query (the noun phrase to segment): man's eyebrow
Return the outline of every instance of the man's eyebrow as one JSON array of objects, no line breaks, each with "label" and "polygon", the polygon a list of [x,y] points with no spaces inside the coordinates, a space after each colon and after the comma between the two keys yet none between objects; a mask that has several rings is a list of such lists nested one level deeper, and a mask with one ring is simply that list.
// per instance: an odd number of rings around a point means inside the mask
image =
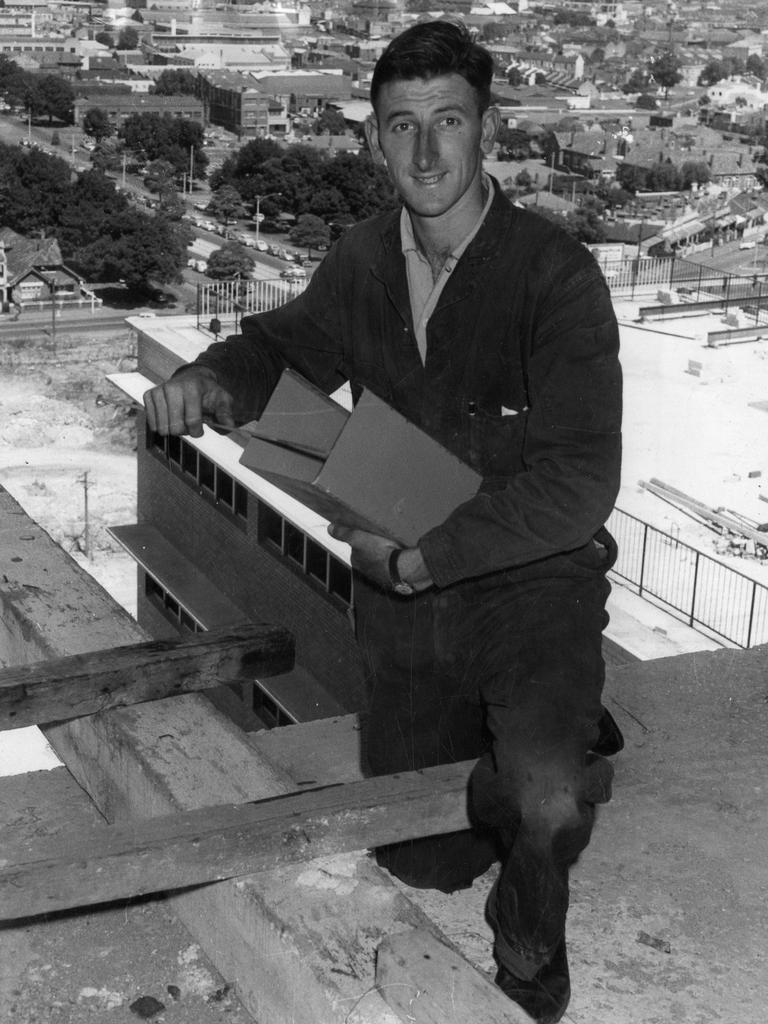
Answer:
[{"label": "man's eyebrow", "polygon": [[[434,114],[443,115],[450,113],[455,113],[466,114],[467,108],[463,104],[452,103],[441,107],[436,108],[430,113]],[[412,108],[407,108],[395,111],[391,113],[386,117],[385,122],[388,124],[401,118],[413,117],[417,115]]]}]

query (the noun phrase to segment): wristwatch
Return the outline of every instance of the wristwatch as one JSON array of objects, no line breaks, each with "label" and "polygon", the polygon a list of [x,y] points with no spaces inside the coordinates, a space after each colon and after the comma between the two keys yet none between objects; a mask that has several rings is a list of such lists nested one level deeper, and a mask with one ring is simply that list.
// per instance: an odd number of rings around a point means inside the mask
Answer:
[{"label": "wristwatch", "polygon": [[389,576],[393,591],[401,596],[410,596],[414,594],[414,588],[400,576],[397,563],[399,556],[404,549],[396,547],[392,549],[389,556],[388,565]]}]

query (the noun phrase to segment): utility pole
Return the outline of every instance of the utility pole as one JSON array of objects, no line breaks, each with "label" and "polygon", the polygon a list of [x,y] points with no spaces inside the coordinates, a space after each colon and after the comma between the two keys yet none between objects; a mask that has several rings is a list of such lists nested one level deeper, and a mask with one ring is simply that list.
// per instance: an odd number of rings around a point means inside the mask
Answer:
[{"label": "utility pole", "polygon": [[89,506],[88,495],[89,484],[88,480],[89,470],[84,470],[82,477],[78,478],[77,482],[83,484],[84,492],[84,554],[89,561],[91,554],[90,547]]}]

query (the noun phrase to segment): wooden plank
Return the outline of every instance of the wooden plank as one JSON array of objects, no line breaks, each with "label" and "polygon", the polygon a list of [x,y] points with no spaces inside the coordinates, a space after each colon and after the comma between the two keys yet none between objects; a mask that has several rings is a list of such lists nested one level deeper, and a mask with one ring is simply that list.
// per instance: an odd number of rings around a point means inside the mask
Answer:
[{"label": "wooden plank", "polygon": [[[167,900],[224,977],[236,984],[239,997],[256,1019],[275,1024],[396,1024],[396,1017],[374,989],[375,949],[384,934],[429,925],[429,920],[363,852],[315,860],[179,892]],[[203,694],[191,694],[70,721],[45,730],[51,744],[108,819],[125,824],[222,803],[241,803],[297,791],[297,782],[259,754],[248,737],[213,709]]]},{"label": "wooden plank", "polygon": [[111,826],[29,845],[25,861],[0,869],[0,919],[9,919],[52,912],[227,879],[335,853],[358,850],[407,839],[449,832],[468,826],[466,811],[466,789],[472,761],[298,793],[252,804],[209,807],[126,826]]},{"label": "wooden plank", "polygon": [[506,996],[483,974],[471,965],[458,953],[428,929],[415,929],[387,936],[379,946],[376,973],[376,985],[383,998],[405,1024],[468,1024],[475,1021],[484,1024],[529,1024],[532,1019],[524,1010]]},{"label": "wooden plank", "polygon": [[177,640],[160,640],[49,660],[43,662],[0,670],[0,728],[14,728],[81,717],[105,710],[214,687],[226,683],[285,672],[292,667],[294,654],[293,638],[287,629],[261,624],[242,623]]}]

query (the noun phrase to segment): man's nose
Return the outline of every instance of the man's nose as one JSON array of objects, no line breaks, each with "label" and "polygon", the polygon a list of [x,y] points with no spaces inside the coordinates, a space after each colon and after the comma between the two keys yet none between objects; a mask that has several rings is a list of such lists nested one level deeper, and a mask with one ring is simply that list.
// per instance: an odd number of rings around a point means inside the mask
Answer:
[{"label": "man's nose", "polygon": [[435,135],[432,129],[423,129],[418,132],[416,140],[414,159],[417,166],[421,169],[426,169],[432,166],[437,154],[437,149]]}]

